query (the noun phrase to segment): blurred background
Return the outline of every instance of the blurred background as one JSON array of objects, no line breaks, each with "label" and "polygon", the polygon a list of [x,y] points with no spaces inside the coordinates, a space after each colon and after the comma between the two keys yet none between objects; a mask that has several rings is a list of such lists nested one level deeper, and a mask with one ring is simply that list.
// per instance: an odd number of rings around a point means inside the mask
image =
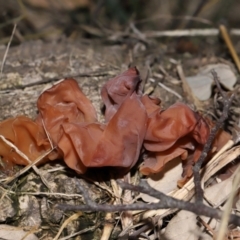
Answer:
[{"label": "blurred background", "polygon": [[178,29],[201,28],[210,28],[217,27],[219,23],[223,23],[232,28],[238,28],[240,20],[240,1],[234,0],[147,0],[51,0],[0,0],[0,44],[4,44],[8,42],[12,32],[14,23],[18,24],[12,44],[16,45],[24,41],[38,39],[48,40],[57,39],[63,36],[70,38],[100,38],[108,36],[118,32],[125,33],[134,22],[134,28],[143,31],[157,31]]}]

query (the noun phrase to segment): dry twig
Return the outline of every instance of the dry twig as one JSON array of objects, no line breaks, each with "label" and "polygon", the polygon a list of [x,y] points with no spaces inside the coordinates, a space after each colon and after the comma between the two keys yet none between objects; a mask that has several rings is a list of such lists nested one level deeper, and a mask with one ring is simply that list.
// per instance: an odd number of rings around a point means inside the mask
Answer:
[{"label": "dry twig", "polygon": [[222,89],[220,85],[218,77],[216,72],[213,69],[212,74],[215,82],[223,98],[224,108],[223,107],[223,112],[221,116],[211,131],[210,135],[204,147],[199,159],[193,168],[194,181],[195,185],[196,195],[196,201],[198,202],[202,202],[203,200],[203,191],[201,185],[200,169],[210,150],[214,139],[217,133],[222,126],[225,120],[227,119],[229,110],[233,99],[234,98],[234,94],[232,94],[230,98],[227,95]]},{"label": "dry twig", "polygon": [[240,72],[240,61],[236,51],[233,45],[229,35],[225,26],[224,25],[220,25],[219,28],[221,34],[223,39],[227,46],[234,61],[237,67],[239,72]]},{"label": "dry twig", "polygon": [[108,212],[105,217],[105,222],[106,220],[103,230],[102,235],[100,240],[108,240],[110,237],[114,226],[113,223],[114,223],[113,218],[113,214],[110,212]]},{"label": "dry twig", "polygon": [[[194,213],[198,215],[203,215],[212,218],[220,219],[222,215],[222,211],[209,207],[200,202],[194,203],[182,201],[171,197],[150,187],[146,182],[142,182],[137,186],[132,185],[121,181],[118,182],[122,189],[128,189],[137,192],[148,194],[162,201],[161,202],[148,204],[144,203],[137,203],[125,205],[125,204],[118,205],[98,204],[91,199],[89,195],[87,190],[78,181],[78,186],[83,195],[86,204],[80,205],[58,204],[54,206],[64,211],[92,211],[115,212],[133,210],[149,210],[169,208],[174,208],[189,211]],[[240,217],[236,215],[231,214],[229,218],[229,222],[237,226],[240,226]]]}]

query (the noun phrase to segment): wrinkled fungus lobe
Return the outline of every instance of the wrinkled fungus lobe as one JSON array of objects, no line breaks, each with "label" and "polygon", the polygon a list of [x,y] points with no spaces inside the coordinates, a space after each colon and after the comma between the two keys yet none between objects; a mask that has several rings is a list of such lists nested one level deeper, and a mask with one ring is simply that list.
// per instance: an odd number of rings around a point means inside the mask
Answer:
[{"label": "wrinkled fungus lobe", "polygon": [[[199,153],[202,148],[203,144],[205,144],[209,135],[210,130],[208,125],[204,119],[198,114],[190,109],[187,105],[180,103],[176,103],[164,111],[159,108],[149,113],[146,135],[144,141],[144,147],[151,152],[151,157],[146,159],[140,169],[143,174],[147,174],[159,172],[167,162],[179,156],[184,160],[188,158],[188,151],[194,151],[193,160],[198,161]],[[155,159],[153,156],[155,152]],[[153,105],[152,100],[150,100]]]},{"label": "wrinkled fungus lobe", "polygon": [[39,114],[36,121],[40,126],[45,127],[50,136],[52,141],[56,146],[62,134],[61,124],[65,123],[73,122],[76,123],[90,123],[96,121],[97,117],[95,109],[90,101],[82,92],[77,83],[74,79],[66,79],[55,85],[42,93],[38,99],[37,104]]},{"label": "wrinkled fungus lobe", "polygon": [[129,68],[128,70],[121,74],[109,80],[103,87],[101,91],[101,96],[106,108],[105,115],[105,119],[107,123],[117,111],[120,106],[123,102],[128,97],[134,92],[138,93],[138,88],[141,81],[139,74],[139,73],[136,67],[132,67],[134,68]]},{"label": "wrinkled fungus lobe", "polygon": [[[148,153],[143,163],[140,168],[140,170],[143,174],[147,175],[161,171],[167,162],[179,157],[183,160],[183,179],[178,182],[178,186],[182,186],[192,175],[192,167],[199,158],[205,143],[206,143],[210,133],[210,127],[214,125],[208,120],[206,120],[199,114],[190,109],[188,106],[182,103],[176,103],[163,111],[156,105],[160,102],[156,99],[152,99],[146,96],[145,95],[142,99],[148,113],[148,121],[146,135],[144,141],[144,146]],[[221,130],[218,134],[213,144],[214,151],[218,151],[230,138],[229,134]]]},{"label": "wrinkled fungus lobe", "polygon": [[[147,114],[138,94],[137,89],[140,82],[139,74],[136,68],[130,68],[129,70],[111,80],[103,86],[102,93],[103,98],[106,105],[106,124],[97,123],[95,111],[89,100],[83,95],[76,82],[72,79],[67,79],[47,90],[39,97],[38,101],[39,115],[35,121],[44,128],[45,128],[54,144],[56,145],[59,151],[59,157],[63,156],[64,160],[68,166],[79,173],[84,173],[90,167],[103,167],[108,166],[117,167],[121,167],[129,169],[136,163],[141,149],[146,130]],[[138,114],[136,115],[132,114],[135,110]]]},{"label": "wrinkled fungus lobe", "polygon": [[[139,90],[140,79],[138,69],[131,68],[123,73],[108,81],[102,88],[101,95],[106,108],[105,115],[105,123],[98,122],[96,112],[91,102],[83,93],[74,79],[65,79],[42,93],[37,102],[39,113],[35,121],[22,116],[4,121],[0,125],[0,134],[10,141],[32,161],[42,155],[51,148],[51,143],[56,149],[55,154],[48,155],[48,159],[53,160],[57,158],[63,158],[66,164],[72,169],[81,174],[85,173],[88,168],[95,167],[118,167],[130,170],[136,163],[142,150],[146,149],[146,157],[139,170],[146,175],[161,171],[166,163],[180,156],[183,161],[183,179],[180,185],[183,185],[192,174],[192,166],[197,161],[209,135],[210,128],[213,124],[191,109],[183,103],[177,103],[164,110],[159,106],[161,102],[159,98],[151,97],[142,94]],[[29,164],[10,147],[0,139],[0,155],[3,161],[16,164],[25,165]],[[229,139],[229,135],[222,130],[216,138],[213,146],[215,151]]]},{"label": "wrinkled fungus lobe", "polygon": [[[30,161],[33,161],[42,155],[48,150],[50,149],[50,145],[45,134],[42,130],[40,126],[30,119],[24,116],[19,116],[15,118],[8,119],[0,123],[0,135],[4,136],[6,140],[10,141],[12,143],[24,154],[28,157]],[[0,155],[3,161],[10,164],[10,163],[22,165],[26,165],[30,163],[18,154],[12,147],[8,145],[0,138]]]}]

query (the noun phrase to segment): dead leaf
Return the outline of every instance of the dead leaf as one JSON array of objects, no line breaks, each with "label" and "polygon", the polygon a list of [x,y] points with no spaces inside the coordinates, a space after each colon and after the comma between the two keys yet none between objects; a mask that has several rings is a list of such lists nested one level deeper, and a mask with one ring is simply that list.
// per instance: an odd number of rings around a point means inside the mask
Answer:
[{"label": "dead leaf", "polygon": [[197,217],[194,213],[182,210],[183,211],[178,212],[171,220],[168,224],[165,231],[163,235],[164,239],[171,240],[198,240],[201,235],[203,240],[212,240],[212,237],[206,234],[207,233],[202,233],[202,231],[197,224]]},{"label": "dead leaf", "polygon": [[232,186],[233,176],[231,176],[231,177],[225,180],[210,187],[205,189],[204,192],[204,196],[207,201],[215,208],[219,207],[228,197],[230,194],[232,190]]},{"label": "dead leaf", "polygon": [[[167,163],[163,170],[158,173],[148,176],[147,181],[150,186],[155,189],[166,194],[170,194],[173,191],[177,189],[176,183],[181,177],[182,171],[182,167],[181,160],[182,159],[178,158],[174,161],[171,161]],[[141,198],[146,202],[152,203],[153,202],[158,202],[159,200],[151,196],[142,193],[141,195],[140,193]]]},{"label": "dead leaf", "polygon": [[23,240],[21,239],[28,240],[38,240],[38,238],[32,233],[24,230],[18,227],[16,227],[4,224],[1,224],[0,227],[0,237],[1,239],[10,240]]},{"label": "dead leaf", "polygon": [[211,95],[212,91],[212,87],[214,83],[213,76],[212,78],[211,70],[215,70],[218,76],[220,76],[219,80],[222,85],[227,89],[232,91],[235,84],[237,80],[236,76],[230,66],[220,63],[218,64],[211,64],[204,67],[200,69],[196,76],[192,76],[186,77],[186,79],[192,91],[197,98],[202,101],[209,99]]}]

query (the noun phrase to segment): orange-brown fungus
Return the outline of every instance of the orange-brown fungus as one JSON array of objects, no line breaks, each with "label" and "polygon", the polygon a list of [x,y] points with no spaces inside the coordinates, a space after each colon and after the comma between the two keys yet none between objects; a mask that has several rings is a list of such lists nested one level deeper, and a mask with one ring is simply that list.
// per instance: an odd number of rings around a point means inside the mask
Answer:
[{"label": "orange-brown fungus", "polygon": [[[210,128],[213,124],[208,120],[207,121],[199,114],[190,109],[187,105],[181,103],[177,103],[171,106],[163,112],[157,105],[158,103],[157,99],[152,99],[146,96],[141,99],[145,106],[149,116],[146,135],[144,141],[144,146],[149,152],[140,169],[143,174],[147,175],[161,171],[166,163],[178,157],[179,157],[183,160],[183,179],[178,182],[181,187],[192,175],[192,167],[199,158],[204,145],[208,138],[210,132]],[[229,139],[230,135],[223,131],[220,131],[213,144],[213,148],[218,151]]]},{"label": "orange-brown fungus", "polygon": [[62,125],[63,133],[58,143],[58,146],[62,153],[65,163],[72,169],[81,174],[87,170],[87,167],[84,162],[88,164],[92,159],[93,151],[95,150],[103,131],[104,126],[99,123],[85,124],[70,123],[66,123]]},{"label": "orange-brown fungus", "polygon": [[[8,119],[0,123],[0,134],[13,144],[32,161],[36,159],[48,150],[50,149],[50,145],[45,134],[42,130],[41,127],[30,119],[24,116],[19,116],[19,117]],[[21,165],[25,165],[29,164],[26,159],[20,156],[12,147],[8,145],[0,138],[0,155],[3,161]]]},{"label": "orange-brown fungus", "polygon": [[138,93],[138,88],[141,81],[140,76],[139,78],[139,73],[136,67],[132,67],[134,68],[129,68],[128,70],[112,79],[109,80],[103,87],[101,92],[101,96],[104,103],[106,107],[105,116],[106,121],[108,122],[111,118],[117,111],[120,106],[124,100],[134,92]]},{"label": "orange-brown fungus", "polygon": [[62,134],[61,124],[66,123],[72,122],[77,123],[87,122],[88,123],[95,122],[97,118],[96,112],[92,104],[88,98],[83,94],[77,83],[74,79],[66,79],[55,85],[41,94],[37,102],[37,106],[40,112],[36,120],[37,123],[42,126],[44,125],[48,133],[49,133],[54,144],[57,144]]},{"label": "orange-brown fungus", "polygon": [[[69,167],[80,173],[84,173],[88,167],[101,167],[108,166],[121,167],[129,169],[135,164],[139,156],[146,130],[147,115],[144,106],[141,101],[141,95],[137,95],[138,87],[140,81],[139,74],[136,68],[131,68],[124,73],[112,79],[103,87],[102,94],[106,104],[106,124],[102,124],[96,121],[96,116],[95,111],[90,102],[82,93],[77,84],[73,79],[67,79],[54,86],[43,93],[38,100],[39,115],[36,120],[39,125],[46,129],[52,141],[58,148],[59,152],[59,156],[63,156],[64,160]],[[134,116],[132,112],[138,112]]]},{"label": "orange-brown fungus", "polygon": [[[58,147],[62,150],[66,164],[71,168],[80,173],[84,173],[88,167],[103,167],[107,166],[122,167],[130,169],[135,164],[138,159],[146,129],[145,123],[147,119],[145,111],[142,104],[135,93],[126,99],[117,112],[107,124],[94,123],[90,124],[72,124],[70,123],[62,125],[64,132],[59,142]],[[134,110],[138,111],[138,115],[132,116],[132,111]]]},{"label": "orange-brown fungus", "polygon": [[120,167],[131,168],[135,164],[138,159],[144,137],[145,136],[147,116],[144,107],[136,93],[131,94],[133,95],[127,97],[120,107],[116,114],[115,114],[107,125],[100,140],[96,150],[93,156],[92,161],[89,166],[97,167],[98,165],[107,166],[116,166]]},{"label": "orange-brown fungus", "polygon": [[[206,142],[210,131],[208,124],[199,114],[193,111],[187,106],[181,103],[176,103],[164,111],[161,111],[160,107],[156,107],[156,100],[148,98],[144,96],[143,101],[148,112],[148,117],[147,130],[144,142],[144,146],[150,153],[140,168],[140,171],[144,174],[156,173],[162,170],[165,164],[177,157],[180,156],[182,160],[187,160],[190,152],[191,154],[192,164],[188,165],[190,169],[195,161],[196,162],[201,152],[203,146]],[[191,175],[191,169],[186,171]]]},{"label": "orange-brown fungus", "polygon": [[[42,93],[37,102],[39,114],[34,122],[26,117],[13,118],[0,123],[0,134],[10,141],[32,161],[50,149],[50,139],[58,153],[49,155],[47,159],[63,158],[69,167],[82,174],[90,167],[119,167],[128,170],[135,165],[142,149],[147,150],[147,156],[139,170],[146,175],[161,171],[166,163],[180,156],[183,161],[183,180],[179,181],[180,186],[192,175],[192,166],[198,159],[209,134],[212,123],[182,103],[177,103],[165,110],[160,109],[160,99],[142,95],[139,89],[140,79],[138,70],[132,67],[123,73],[108,81],[102,88],[101,95],[106,108],[105,115],[105,124],[99,123],[97,119],[96,112],[92,104],[83,93],[74,79],[66,79]],[[29,163],[21,157],[10,147],[0,139],[0,155],[4,161],[25,165]],[[229,139],[229,135],[222,130],[214,141],[213,148],[217,149]]]},{"label": "orange-brown fungus", "polygon": [[[66,163],[69,167],[80,173],[84,173],[88,167],[103,167],[107,166],[122,167],[129,169],[135,164],[138,159],[142,144],[145,134],[147,117],[144,106],[141,102],[140,97],[135,91],[140,80],[137,70],[133,68],[124,73],[123,76],[119,76],[111,80],[110,84],[106,84],[103,88],[102,94],[108,93],[114,101],[109,101],[106,107],[106,124],[94,123],[63,123],[62,126],[63,133],[58,145],[62,152]],[[136,115],[131,114],[136,111]],[[117,92],[118,88],[119,85],[119,92]],[[108,97],[106,96],[106,102]]]}]

